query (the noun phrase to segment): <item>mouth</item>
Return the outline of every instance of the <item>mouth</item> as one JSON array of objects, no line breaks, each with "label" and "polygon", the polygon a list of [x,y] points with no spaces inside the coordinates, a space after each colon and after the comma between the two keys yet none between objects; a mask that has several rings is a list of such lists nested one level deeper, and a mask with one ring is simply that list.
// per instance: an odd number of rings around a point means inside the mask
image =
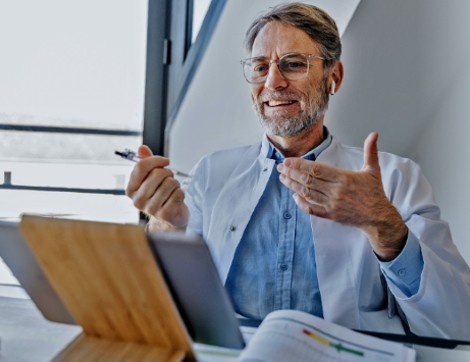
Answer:
[{"label": "mouth", "polygon": [[298,102],[295,100],[270,100],[263,103],[269,107],[278,107],[289,106]]}]

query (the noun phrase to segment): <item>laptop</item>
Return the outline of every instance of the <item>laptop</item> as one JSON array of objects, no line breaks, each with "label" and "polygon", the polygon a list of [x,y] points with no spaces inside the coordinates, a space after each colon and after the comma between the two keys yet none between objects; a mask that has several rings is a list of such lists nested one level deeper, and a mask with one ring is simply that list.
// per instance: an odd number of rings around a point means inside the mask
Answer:
[{"label": "laptop", "polygon": [[0,256],[24,289],[28,294],[45,318],[51,321],[69,324],[76,324],[73,318],[49,282],[46,276],[29,248],[26,241],[21,234],[19,228],[19,223],[15,221],[4,221],[0,220]]},{"label": "laptop", "polygon": [[[152,233],[148,235],[149,245],[166,281],[179,312],[193,341],[199,343],[231,348],[240,349],[245,346],[239,323],[229,297],[220,279],[206,243],[198,236],[192,236],[176,233]],[[42,313],[46,319],[56,322],[76,324],[72,316],[49,282],[45,274],[36,260],[26,241],[19,230],[19,223],[0,221],[0,256],[7,265]],[[103,223],[92,221],[73,220],[67,219],[66,223],[85,223],[89,227],[98,226]],[[123,229],[135,227],[135,225],[120,224],[115,226]],[[45,223],[52,218],[38,217]],[[49,227],[54,228],[54,222]],[[57,222],[58,218],[52,219]]]}]

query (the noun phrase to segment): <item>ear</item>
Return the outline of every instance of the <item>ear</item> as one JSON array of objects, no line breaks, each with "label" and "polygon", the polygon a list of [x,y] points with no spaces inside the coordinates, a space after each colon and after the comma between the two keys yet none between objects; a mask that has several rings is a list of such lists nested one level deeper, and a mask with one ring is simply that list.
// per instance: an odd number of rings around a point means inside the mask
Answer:
[{"label": "ear", "polygon": [[343,65],[341,61],[337,61],[332,67],[330,71],[329,80],[329,90],[330,94],[332,94],[337,93],[341,86],[343,80],[344,70]]}]

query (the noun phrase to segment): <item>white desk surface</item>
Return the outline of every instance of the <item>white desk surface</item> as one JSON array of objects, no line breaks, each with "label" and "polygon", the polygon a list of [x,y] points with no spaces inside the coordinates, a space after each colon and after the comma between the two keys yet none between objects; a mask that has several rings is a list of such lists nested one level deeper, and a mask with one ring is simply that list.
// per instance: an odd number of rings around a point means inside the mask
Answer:
[{"label": "white desk surface", "polygon": [[45,319],[30,299],[21,299],[1,296],[0,299],[0,362],[8,362],[51,361],[57,354],[81,332],[81,327],[51,322]]},{"label": "white desk surface", "polygon": [[[31,300],[23,298],[16,298],[0,296],[0,362],[43,362],[50,361],[81,332],[81,328],[77,326],[55,323],[48,321],[44,318]],[[456,350],[440,349],[430,347],[416,346],[417,352],[417,362],[470,362],[470,346],[459,346]],[[210,352],[206,355],[197,352],[203,352],[204,347],[198,351],[199,347],[195,346],[197,355],[204,361],[220,361],[220,357],[212,356]],[[237,361],[236,354],[232,357],[226,356],[222,361]]]},{"label": "white desk surface", "polygon": [[416,362],[470,362],[470,349],[466,346],[460,346],[453,350],[436,348],[424,346],[414,346],[417,351],[417,357]]}]

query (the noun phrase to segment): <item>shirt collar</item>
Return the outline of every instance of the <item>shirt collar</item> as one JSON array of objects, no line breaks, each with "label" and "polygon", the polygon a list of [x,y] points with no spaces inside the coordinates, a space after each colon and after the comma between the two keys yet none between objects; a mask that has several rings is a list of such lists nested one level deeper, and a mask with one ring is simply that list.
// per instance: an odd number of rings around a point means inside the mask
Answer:
[{"label": "shirt collar", "polygon": [[[326,126],[323,127],[325,137],[322,143],[316,147],[312,149],[302,156],[301,158],[314,161],[320,154],[323,151],[328,147],[329,147],[332,141],[332,136]],[[267,158],[276,160],[276,163],[282,163],[285,157],[269,140],[265,133],[263,138],[262,145],[262,153],[265,153]]]}]

